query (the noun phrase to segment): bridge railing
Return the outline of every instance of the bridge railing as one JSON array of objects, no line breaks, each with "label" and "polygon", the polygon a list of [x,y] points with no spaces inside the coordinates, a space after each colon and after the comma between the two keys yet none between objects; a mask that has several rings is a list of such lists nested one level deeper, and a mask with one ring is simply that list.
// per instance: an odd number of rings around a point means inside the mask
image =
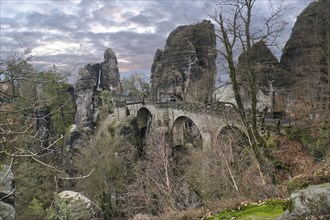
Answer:
[{"label": "bridge railing", "polygon": [[135,97],[124,95],[118,95],[118,94],[113,96],[113,101],[115,102],[115,106],[118,107],[124,107],[128,105],[139,104],[141,103],[146,104],[153,105],[159,108],[170,108],[185,111],[197,113],[204,113],[212,115],[235,114],[237,114],[235,110],[230,106],[228,106],[222,103],[209,103],[207,104],[195,102],[187,102],[161,101],[156,99],[139,97]]},{"label": "bridge railing", "polygon": [[150,100],[146,100],[146,104],[151,104],[159,108],[171,108],[179,110],[197,113],[204,113],[214,115],[219,115],[228,114],[228,113],[232,114],[236,113],[234,109],[230,106],[226,106],[225,104],[221,103],[214,103],[208,104],[193,102],[172,102],[170,101],[166,102],[162,102],[154,100],[153,99],[150,103]]},{"label": "bridge railing", "polygon": [[142,97],[130,96],[124,95],[117,94],[113,95],[112,99],[115,104],[116,107],[126,107],[127,105],[131,105],[135,104],[144,103],[144,98]]}]

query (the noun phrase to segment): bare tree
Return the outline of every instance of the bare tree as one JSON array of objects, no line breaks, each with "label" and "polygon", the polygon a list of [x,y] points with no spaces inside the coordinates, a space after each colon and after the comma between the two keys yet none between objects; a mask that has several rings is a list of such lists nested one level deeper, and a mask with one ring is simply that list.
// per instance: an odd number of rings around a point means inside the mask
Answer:
[{"label": "bare tree", "polygon": [[150,84],[143,79],[143,76],[136,74],[138,75],[133,75],[128,78],[122,80],[123,88],[124,92],[128,95],[139,97],[146,97],[150,95]]},{"label": "bare tree", "polygon": [[[253,45],[257,42],[265,41],[271,44],[275,44],[276,40],[286,24],[281,19],[284,11],[281,7],[274,9],[272,13],[266,18],[261,18],[254,9],[256,8],[256,0],[227,0],[221,1],[215,0],[209,2],[209,9],[207,12],[209,16],[218,26],[217,37],[221,44],[220,48],[217,52],[224,58],[226,70],[229,74],[237,109],[243,122],[246,126],[251,145],[258,159],[263,142],[258,131],[257,120],[257,101],[258,89],[257,72],[253,62],[251,53]],[[238,78],[239,73],[237,65],[238,61],[237,57],[240,52],[244,57],[244,71],[247,81],[246,89],[249,94],[249,106],[244,106],[244,99],[241,90]],[[270,4],[270,7],[275,6]]]},{"label": "bare tree", "polygon": [[10,55],[0,62],[0,141],[1,145],[0,150],[0,156],[3,160],[6,158],[29,158],[51,169],[57,174],[62,172],[59,166],[52,165],[43,159],[50,155],[57,155],[62,151],[59,147],[63,142],[63,138],[68,127],[73,123],[74,115],[74,105],[68,90],[71,86],[65,82],[65,74],[59,74],[55,68],[42,71],[38,71],[30,64],[33,57],[26,53]]}]

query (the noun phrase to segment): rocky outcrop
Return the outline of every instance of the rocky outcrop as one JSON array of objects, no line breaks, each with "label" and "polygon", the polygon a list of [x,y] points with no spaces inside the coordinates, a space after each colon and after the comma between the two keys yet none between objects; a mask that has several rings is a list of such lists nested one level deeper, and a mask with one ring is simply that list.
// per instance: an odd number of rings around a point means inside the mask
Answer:
[{"label": "rocky outcrop", "polygon": [[96,89],[99,90],[106,90],[113,91],[119,94],[122,90],[120,79],[120,76],[118,66],[117,58],[115,52],[110,48],[109,48],[105,51],[104,56],[104,61],[100,63],[94,64],[90,64],[86,65],[85,69],[88,70],[89,74],[94,77],[96,84]]},{"label": "rocky outcrop", "polygon": [[249,81],[251,78],[251,73],[255,74],[258,88],[258,108],[261,110],[265,108],[273,109],[271,99],[273,86],[273,82],[277,82],[280,77],[278,75],[278,60],[273,54],[264,41],[259,41],[253,45],[250,51],[243,53],[239,56],[237,70],[237,80],[240,86],[241,86],[240,90],[245,99],[249,103],[250,98],[248,97],[250,93],[249,85]]},{"label": "rocky outcrop", "polygon": [[51,122],[51,112],[50,107],[45,106],[45,107],[37,109],[35,113],[37,119],[36,120],[36,127],[35,129],[37,133],[36,134],[38,138],[41,142],[41,143],[45,148],[48,144],[48,142],[50,134]]},{"label": "rocky outcrop", "polygon": [[259,92],[258,100],[262,102],[275,112],[286,112],[297,121],[302,118],[306,118],[311,115],[326,115],[322,113],[329,111],[329,78],[330,56],[329,52],[330,40],[329,28],[330,24],[330,1],[324,0],[320,0],[310,4],[298,17],[289,39],[285,46],[279,63],[271,52],[263,42],[259,42],[254,45],[249,53],[244,53],[240,55],[238,69],[238,79],[243,86],[248,79],[245,74],[247,70],[246,62],[252,70],[257,72],[257,81],[260,89],[263,93]]},{"label": "rocky outcrop", "polygon": [[102,71],[101,69],[102,74],[102,78],[101,78],[105,83],[104,82],[106,88],[107,85],[109,87],[111,91],[115,91],[116,93],[120,93],[122,90],[119,73],[118,64],[116,56],[114,52],[111,48],[109,48],[105,51],[104,56],[104,63],[103,61],[101,65]]},{"label": "rocky outcrop", "polygon": [[10,166],[4,165],[0,165],[0,219],[5,220],[14,220],[15,218],[14,197],[15,188],[14,187],[14,180],[13,173]]},{"label": "rocky outcrop", "polygon": [[[66,134],[65,139],[65,145],[63,154],[65,155],[63,162],[63,166],[65,169],[67,175],[71,176],[75,175],[75,171],[72,166],[74,156],[79,152],[79,149],[86,145],[88,141],[88,137],[93,134],[94,125],[96,121],[95,112],[97,112],[95,104],[95,91],[96,85],[95,78],[86,69],[82,68],[79,72],[79,77],[76,83],[74,91],[74,97],[76,104],[75,124],[71,125],[70,131]],[[65,187],[70,182],[64,182]]]},{"label": "rocky outcrop", "polygon": [[63,154],[65,155],[65,159],[63,161],[63,165],[68,175],[74,175],[75,171],[72,166],[73,159],[80,149],[88,145],[89,139],[93,133],[95,125],[96,125],[100,110],[99,109],[101,105],[105,104],[101,94],[109,96],[111,93],[120,93],[122,89],[121,86],[117,60],[115,53],[110,47],[104,52],[104,61],[96,64],[89,64],[79,70],[79,75],[74,90],[74,97],[76,105],[75,124],[72,125],[70,130],[65,139],[65,145]]},{"label": "rocky outcrop", "polygon": [[97,118],[98,108],[97,108],[99,104],[96,96],[97,96],[98,91],[104,90],[108,90],[115,93],[119,93],[122,91],[116,55],[112,49],[108,48],[104,54],[104,62],[95,64],[89,64],[85,66],[85,68],[80,69],[79,73],[79,77],[76,84],[74,92],[77,109],[75,118],[75,122],[79,131],[83,128],[88,128],[93,129],[95,123]]},{"label": "rocky outcrop", "polygon": [[308,219],[329,219],[330,215],[330,185],[328,182],[327,184],[317,185],[312,185],[306,188],[306,189],[294,191],[290,196],[290,202],[289,209],[280,217],[275,220],[285,220]]},{"label": "rocky outcrop", "polygon": [[239,56],[238,70],[237,77],[238,75],[238,80],[240,84],[247,84],[248,79],[249,75],[248,75],[246,70],[249,68],[256,73],[256,79],[260,89],[265,92],[269,90],[269,82],[275,79],[278,62],[277,58],[273,54],[267,46],[264,41],[260,41],[253,45],[249,53],[244,53]]},{"label": "rocky outcrop", "polygon": [[283,81],[287,81],[287,89],[290,90],[290,95],[285,98],[291,99],[291,106],[288,106],[288,111],[292,112],[294,116],[300,113],[299,112],[303,108],[311,113],[315,110],[319,111],[323,108],[328,111],[329,105],[329,72],[330,65],[329,61],[330,31],[329,27],[330,25],[330,1],[326,0],[319,0],[312,3],[298,16],[290,37],[284,48],[282,57],[281,58],[281,72],[288,76]]},{"label": "rocky outcrop", "polygon": [[72,191],[64,191],[58,194],[48,211],[47,219],[80,219],[99,220],[103,219],[101,209],[94,203],[89,199],[83,195],[77,192]]},{"label": "rocky outcrop", "polygon": [[89,73],[86,69],[81,69],[79,72],[79,78],[77,81],[75,89],[75,100],[77,108],[76,112],[75,121],[76,125],[79,130],[85,127],[91,128],[92,130],[93,126],[93,122],[94,106],[93,108],[94,102],[93,104],[94,98],[94,89],[96,84],[95,82],[95,78],[91,75]]},{"label": "rocky outcrop", "polygon": [[172,94],[179,99],[186,101],[190,101],[207,102],[211,100],[212,95],[212,91],[214,87],[216,70],[215,60],[217,56],[215,31],[212,23],[208,21],[204,21],[195,25],[180,26],[169,34],[164,51],[157,49],[151,69],[151,85],[152,94],[154,98],[160,99],[163,94]]}]

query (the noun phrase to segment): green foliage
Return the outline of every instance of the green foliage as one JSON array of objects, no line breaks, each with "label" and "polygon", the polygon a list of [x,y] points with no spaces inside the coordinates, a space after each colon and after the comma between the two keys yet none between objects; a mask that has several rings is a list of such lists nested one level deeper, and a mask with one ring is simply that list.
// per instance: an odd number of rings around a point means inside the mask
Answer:
[{"label": "green foliage", "polygon": [[287,135],[290,140],[300,141],[308,151],[308,152],[316,158],[320,160],[324,158],[326,155],[330,144],[329,133],[330,125],[325,123],[317,127],[300,127],[298,126],[290,128],[287,131]]},{"label": "green foliage", "polygon": [[272,220],[279,216],[283,214],[284,211],[287,207],[289,203],[285,200],[271,200],[258,204],[251,204],[238,208],[240,209],[234,210],[226,210],[212,217],[206,219],[211,220],[228,220],[232,219],[247,220]]},{"label": "green foliage", "polygon": [[33,199],[30,203],[28,207],[29,216],[34,217],[32,218],[36,220],[39,219],[41,220],[44,219],[45,214],[45,210],[43,206],[43,204],[39,199],[35,198],[33,198]]},{"label": "green foliage", "polygon": [[136,120],[129,120],[123,121],[118,124],[114,121],[108,119],[101,124],[99,129],[95,135],[88,148],[83,149],[80,156],[75,160],[75,166],[79,172],[86,173],[86,169],[95,169],[89,178],[79,180],[76,185],[76,191],[80,191],[93,201],[97,202],[103,213],[105,219],[113,219],[124,215],[126,216],[130,214],[124,209],[127,205],[128,199],[125,198],[125,194],[128,192],[127,187],[134,177],[134,174],[132,168],[137,157],[136,140]]},{"label": "green foliage", "polygon": [[110,114],[113,113],[113,109],[114,107],[112,101],[112,97],[111,92],[107,90],[102,90],[98,96],[99,98],[98,102],[99,110],[99,116],[98,120],[102,121],[104,119]]},{"label": "green foliage", "polygon": [[273,136],[268,137],[266,140],[266,147],[269,148],[276,148],[279,144],[279,142],[276,138],[276,137],[272,135]]},{"label": "green foliage", "polygon": [[71,86],[63,81],[63,77],[59,73],[52,71],[48,71],[46,72],[42,72],[37,75],[38,82],[38,96],[41,101],[38,105],[46,106],[50,107],[52,129],[52,133],[57,135],[64,135],[70,125],[74,123],[75,109],[75,105],[68,91]]},{"label": "green foliage", "polygon": [[122,80],[122,84],[124,92],[132,96],[143,97],[149,96],[150,94],[150,84],[147,82],[145,82],[141,75],[136,74],[128,78]]},{"label": "green foliage", "polygon": [[67,201],[62,199],[57,196],[55,196],[52,206],[48,209],[47,210],[47,215],[45,219],[48,220],[58,220],[69,219],[70,214],[70,210],[69,210]]},{"label": "green foliage", "polygon": [[17,164],[13,167],[15,175],[15,206],[17,214],[17,219],[44,219],[45,215],[45,210],[43,209],[51,204],[52,195],[55,190],[55,185],[53,179],[52,172],[28,158],[24,158],[17,161]]},{"label": "green foliage", "polygon": [[[54,68],[47,71],[37,71],[30,63],[30,59],[26,53],[20,56],[12,56],[0,61],[0,84],[1,88],[5,88],[0,95],[0,131],[1,129],[0,161],[5,163],[12,158],[3,153],[4,152],[15,155],[14,160],[13,171],[15,175],[15,207],[17,215],[17,219],[44,219],[45,213],[44,208],[50,205],[53,192],[55,191],[54,172],[32,159],[36,158],[43,163],[53,166],[58,167],[56,160],[58,156],[63,142],[59,141],[48,149],[46,137],[50,144],[66,133],[67,128],[74,122],[75,106],[68,91],[71,86],[65,82],[65,77]],[[50,119],[50,133],[41,138],[36,130],[37,126],[36,114],[41,109],[48,109],[50,114],[38,120]]]}]

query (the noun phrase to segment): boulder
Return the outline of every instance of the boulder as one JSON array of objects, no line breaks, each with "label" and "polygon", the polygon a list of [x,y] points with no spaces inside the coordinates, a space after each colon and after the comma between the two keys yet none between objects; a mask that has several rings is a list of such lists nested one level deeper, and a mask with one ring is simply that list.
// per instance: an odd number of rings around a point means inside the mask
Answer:
[{"label": "boulder", "polygon": [[207,102],[211,100],[212,96],[212,92],[214,87],[216,70],[215,60],[217,56],[216,43],[216,38],[214,26],[210,21],[205,21],[192,25],[180,26],[170,33],[166,42],[165,50],[158,49],[155,54],[153,63],[151,69],[151,92],[154,98],[161,99],[163,94],[172,94],[184,101],[188,101]]},{"label": "boulder", "polygon": [[0,202],[0,219],[3,220],[15,220],[15,210],[13,206],[9,204],[5,203],[1,201]]},{"label": "boulder", "polygon": [[275,220],[285,220],[308,219],[329,219],[330,215],[330,182],[325,184],[317,185],[312,185],[304,189],[294,191],[290,196],[290,203],[288,211],[287,209],[282,216]]},{"label": "boulder", "polygon": [[57,195],[53,202],[51,207],[48,210],[46,219],[61,219],[65,217],[65,219],[80,219],[99,220],[103,219],[101,209],[94,203],[89,199],[83,195],[77,192],[66,190],[68,191],[63,191]]},{"label": "boulder", "polygon": [[3,220],[10,220],[15,219],[14,197],[14,192],[15,191],[14,184],[14,180],[13,173],[10,166],[6,165],[0,165],[0,219]]}]

